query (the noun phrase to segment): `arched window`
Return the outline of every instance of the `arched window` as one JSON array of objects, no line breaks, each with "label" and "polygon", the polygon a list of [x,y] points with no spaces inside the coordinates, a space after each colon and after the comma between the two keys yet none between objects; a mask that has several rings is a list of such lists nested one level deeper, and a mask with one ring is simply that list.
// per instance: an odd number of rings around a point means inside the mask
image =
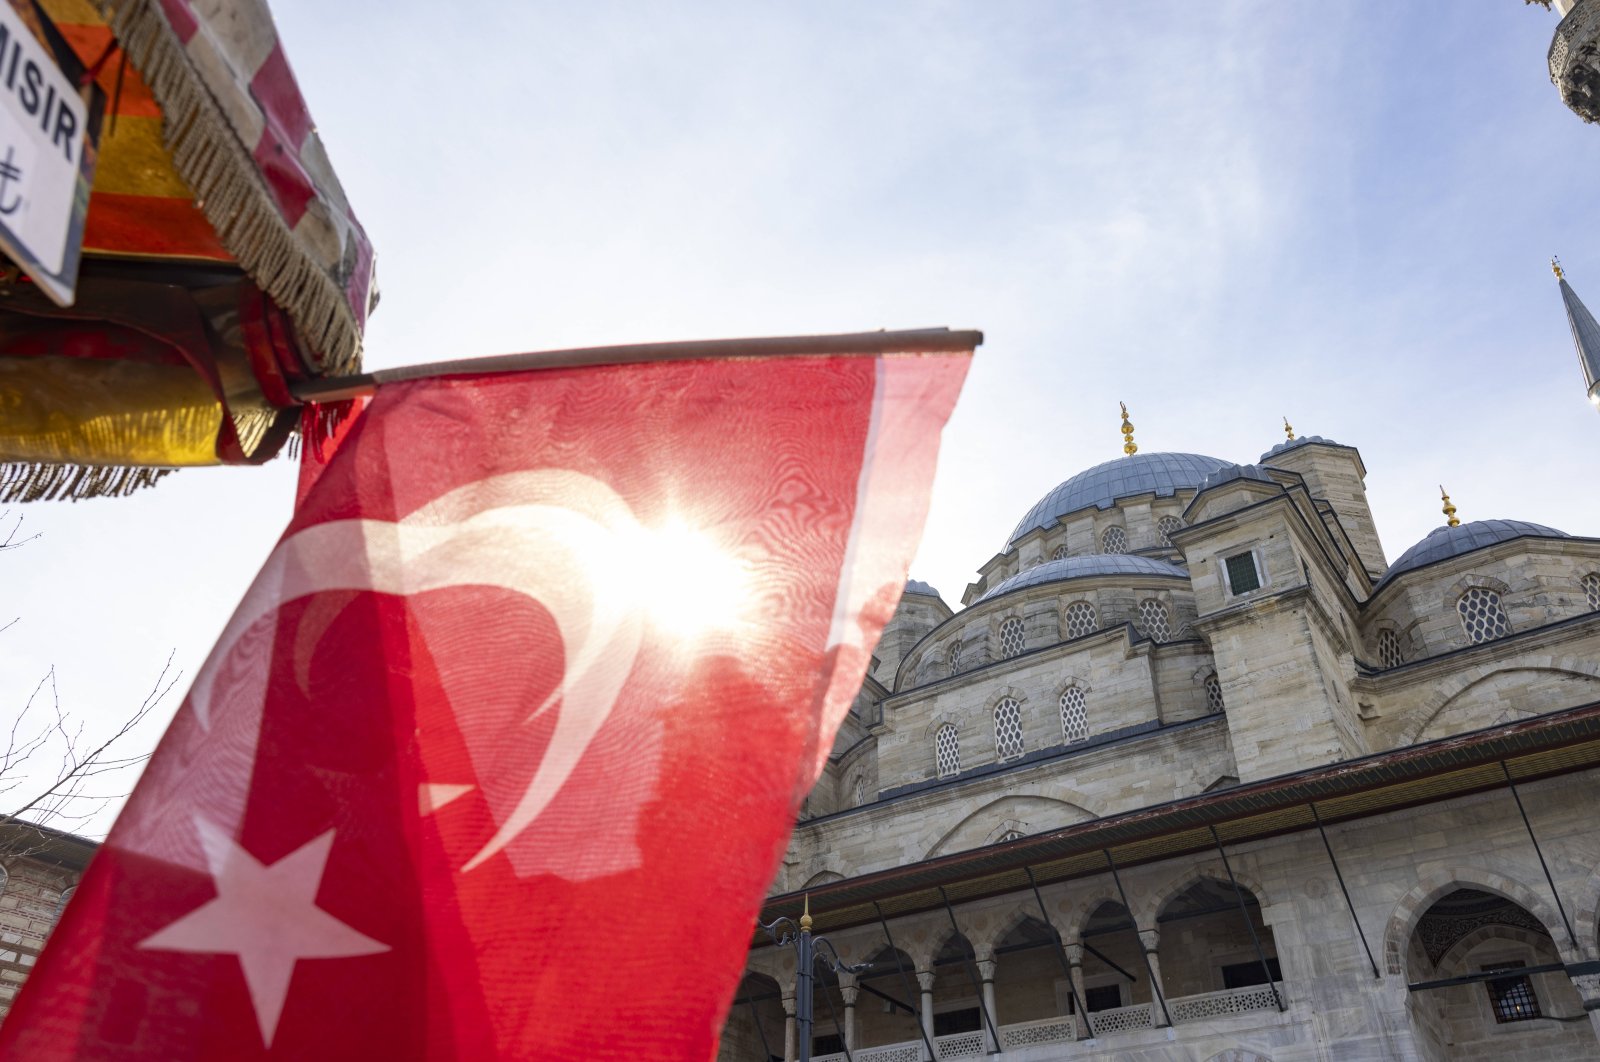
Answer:
[{"label": "arched window", "polygon": [[1463,628],[1471,644],[1480,644],[1506,636],[1509,632],[1509,624],[1498,593],[1482,587],[1471,587],[1457,599],[1457,609],[1460,615]]},{"label": "arched window", "polygon": [[1211,714],[1223,713],[1225,707],[1220,682],[1216,675],[1212,674],[1205,679],[1204,686],[1208,710]]},{"label": "arched window", "polygon": [[1086,712],[1086,697],[1084,691],[1074,684],[1066,688],[1060,698],[1061,723],[1064,741],[1068,744],[1087,740],[1089,736]]},{"label": "arched window", "polygon": [[1161,544],[1167,546],[1172,546],[1170,535],[1184,527],[1183,521],[1175,516],[1162,516],[1158,522],[1157,527]]},{"label": "arched window", "polygon": [[1027,835],[1022,830],[1013,829],[1005,832],[997,839],[996,843],[1005,843],[1023,838]]},{"label": "arched window", "polygon": [[940,726],[936,733],[936,769],[937,777],[944,778],[953,776],[960,772],[959,743],[957,729],[953,723],[947,723]]},{"label": "arched window", "polygon": [[1002,659],[1014,657],[1022,653],[1024,649],[1024,628],[1023,621],[1016,617],[1010,617],[1001,622],[999,630]]},{"label": "arched window", "polygon": [[1127,538],[1125,530],[1119,526],[1111,526],[1104,531],[1102,537],[1102,551],[1106,554],[1122,554],[1127,552]]},{"label": "arched window", "polygon": [[854,785],[854,806],[858,807],[863,806],[866,802],[866,798],[865,783],[863,777],[857,776]]},{"label": "arched window", "polygon": [[1095,607],[1087,601],[1078,601],[1069,605],[1065,613],[1066,625],[1066,638],[1071,639],[1093,633],[1097,628]]},{"label": "arched window", "polygon": [[949,673],[953,675],[959,673],[962,653],[962,643],[959,639],[949,645],[946,656]]},{"label": "arched window", "polygon": [[1020,721],[1020,705],[1015,699],[1008,697],[1001,700],[994,709],[995,742],[998,760],[1004,762],[1018,758],[1024,754],[1023,736]]},{"label": "arched window", "polygon": [[1400,639],[1398,633],[1392,629],[1379,630],[1377,645],[1380,666],[1386,669],[1396,667],[1404,662]]},{"label": "arched window", "polygon": [[1170,639],[1170,624],[1168,610],[1163,603],[1155,599],[1147,599],[1139,603],[1142,632],[1156,642],[1164,642]]},{"label": "arched window", "polygon": [[1059,560],[1068,556],[1068,546],[1064,543],[1055,547],[1051,555],[1051,560]]},{"label": "arched window", "polygon": [[1589,611],[1600,611],[1600,572],[1590,572],[1582,578],[1582,584],[1584,591]]}]

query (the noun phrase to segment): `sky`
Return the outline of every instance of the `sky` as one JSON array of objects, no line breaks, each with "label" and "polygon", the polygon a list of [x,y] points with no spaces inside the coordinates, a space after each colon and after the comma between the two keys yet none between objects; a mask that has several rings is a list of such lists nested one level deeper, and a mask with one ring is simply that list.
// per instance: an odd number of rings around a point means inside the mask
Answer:
[{"label": "sky", "polygon": [[[1548,260],[1559,253],[1576,290],[1600,310],[1600,134],[1563,107],[1544,66],[1555,15],[1513,0],[1354,0],[1317,4],[1175,0],[927,3],[456,3],[278,0],[278,29],[335,168],[377,251],[382,300],[366,335],[369,368],[519,351],[630,342],[948,326],[986,333],[946,434],[928,528],[913,571],[953,603],[1034,502],[1065,477],[1122,453],[1117,402],[1129,404],[1141,452],[1181,450],[1249,463],[1283,437],[1282,424],[1360,448],[1380,535],[1390,560],[1442,522],[1437,487],[1447,486],[1464,519],[1517,518],[1600,537],[1594,466],[1600,442]],[[144,700],[169,656],[185,677],[136,737],[148,749],[289,516],[295,468],[282,459],[260,469],[187,470],[133,499],[13,508],[27,544],[0,557],[1,709],[13,715],[52,668],[63,708],[102,733]],[[75,827],[103,834],[109,810]]]}]

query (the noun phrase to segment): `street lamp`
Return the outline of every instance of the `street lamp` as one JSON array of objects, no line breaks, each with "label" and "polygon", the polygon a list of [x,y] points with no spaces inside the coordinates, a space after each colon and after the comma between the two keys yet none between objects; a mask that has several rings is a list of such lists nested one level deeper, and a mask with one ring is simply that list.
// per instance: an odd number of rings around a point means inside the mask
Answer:
[{"label": "street lamp", "polygon": [[[783,915],[768,924],[761,924],[779,947],[790,946],[795,947],[797,958],[796,995],[795,1011],[799,1062],[810,1062],[812,1046],[814,965],[820,961],[831,972],[859,973],[870,968],[870,963],[851,965],[843,962],[833,944],[827,938],[812,935],[813,920],[809,912],[809,898],[807,894],[803,912],[798,922]],[[850,1058],[849,1044],[843,1048],[847,1062]]]}]

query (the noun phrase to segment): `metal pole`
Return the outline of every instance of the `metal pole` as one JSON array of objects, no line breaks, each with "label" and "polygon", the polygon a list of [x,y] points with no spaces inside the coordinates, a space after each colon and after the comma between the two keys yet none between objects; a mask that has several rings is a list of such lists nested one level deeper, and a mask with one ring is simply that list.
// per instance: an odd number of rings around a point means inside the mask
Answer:
[{"label": "metal pole", "polygon": [[802,916],[801,927],[797,943],[797,959],[796,1014],[799,1062],[810,1062],[812,1042],[813,1010],[813,991],[812,987],[814,954],[810,929],[810,915]]},{"label": "metal pole", "polygon": [[843,1029],[838,1017],[837,1009],[834,1005],[831,994],[826,990],[828,986],[824,985],[824,997],[828,1004],[833,1023],[840,1040],[846,1062],[853,1062],[852,1054]]},{"label": "metal pole", "polygon": [[[885,918],[877,901],[872,902],[878,917],[903,982],[909,997],[921,999],[912,990],[912,986],[900,959],[900,953],[894,942]],[[916,1020],[919,1035],[928,1051],[930,1060],[937,1057],[923,1022]]]},{"label": "metal pole", "polygon": [[[1139,936],[1137,923],[1134,921],[1133,927],[1140,956],[1146,967],[1152,991],[1160,1005],[1166,1026],[1171,1027],[1173,1023],[1161,988],[1151,966],[1142,941]],[[1109,848],[1102,850],[1106,858],[1125,910],[1132,921],[1133,915],[1114,860]]]},{"label": "metal pole", "polygon": [[1307,803],[1313,815],[1326,851],[1352,918],[1375,978],[1381,977],[1358,917],[1354,909],[1352,901],[1314,802]]},{"label": "metal pole", "polygon": [[1078,997],[1072,974],[1071,965],[1065,950],[1065,941],[1054,925],[1042,900],[1042,896],[1030,867],[1024,867],[1040,910],[1047,926],[1056,939],[1058,955],[1067,978],[1067,982],[1075,1020],[1077,1015],[1082,1014],[1087,1025],[1087,1013]]},{"label": "metal pole", "polygon": [[427,377],[492,374],[544,369],[711,359],[865,355],[972,351],[983,342],[982,332],[929,329],[806,336],[692,341],[566,349],[437,362],[347,376],[328,377],[290,383],[290,392],[300,402],[331,402],[372,394],[380,385]]},{"label": "metal pole", "polygon": [[1253,924],[1249,917],[1242,890],[1236,880],[1218,834],[1214,826],[1207,826],[1212,837],[1234,890],[1240,913],[1245,923],[1268,984],[1273,992],[1277,1009],[1282,1013],[1285,1009],[1285,1005],[1274,980]]},{"label": "metal pole", "polygon": [[1518,792],[1505,761],[1501,759],[1500,764],[1508,786],[1515,801],[1558,909],[1573,947],[1578,948],[1578,940],[1565,911],[1557,889]]},{"label": "metal pole", "polygon": [[[998,1053],[1000,1041],[997,1030],[984,1001],[983,992],[976,969],[975,954],[969,956],[968,974],[978,999],[980,1013],[993,1039],[996,1051],[988,1053]],[[938,887],[953,930],[965,941],[965,937],[962,933],[953,913],[953,909],[943,886]],[[970,941],[967,941],[968,951],[972,951]]]}]

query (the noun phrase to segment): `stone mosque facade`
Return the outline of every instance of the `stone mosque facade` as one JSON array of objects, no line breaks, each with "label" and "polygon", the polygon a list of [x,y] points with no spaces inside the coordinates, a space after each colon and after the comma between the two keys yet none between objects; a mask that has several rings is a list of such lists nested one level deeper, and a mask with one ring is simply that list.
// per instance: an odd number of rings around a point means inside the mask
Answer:
[{"label": "stone mosque facade", "polygon": [[1562,530],[1524,519],[1459,520],[1446,496],[1443,525],[1390,559],[1366,499],[1362,456],[1354,445],[1292,434],[1248,464],[1190,453],[1137,453],[1124,415],[1129,454],[1068,477],[1027,512],[957,601],[912,580],[792,838],[761,918],[809,916],[848,968],[816,968],[811,1044],[799,1043],[795,952],[758,931],[723,1039],[722,1062],[812,1059],[884,1062],[983,1057],[1018,1062],[1089,1058],[1218,1062],[1383,1059],[1594,1059],[1600,1048],[1600,527]]}]

